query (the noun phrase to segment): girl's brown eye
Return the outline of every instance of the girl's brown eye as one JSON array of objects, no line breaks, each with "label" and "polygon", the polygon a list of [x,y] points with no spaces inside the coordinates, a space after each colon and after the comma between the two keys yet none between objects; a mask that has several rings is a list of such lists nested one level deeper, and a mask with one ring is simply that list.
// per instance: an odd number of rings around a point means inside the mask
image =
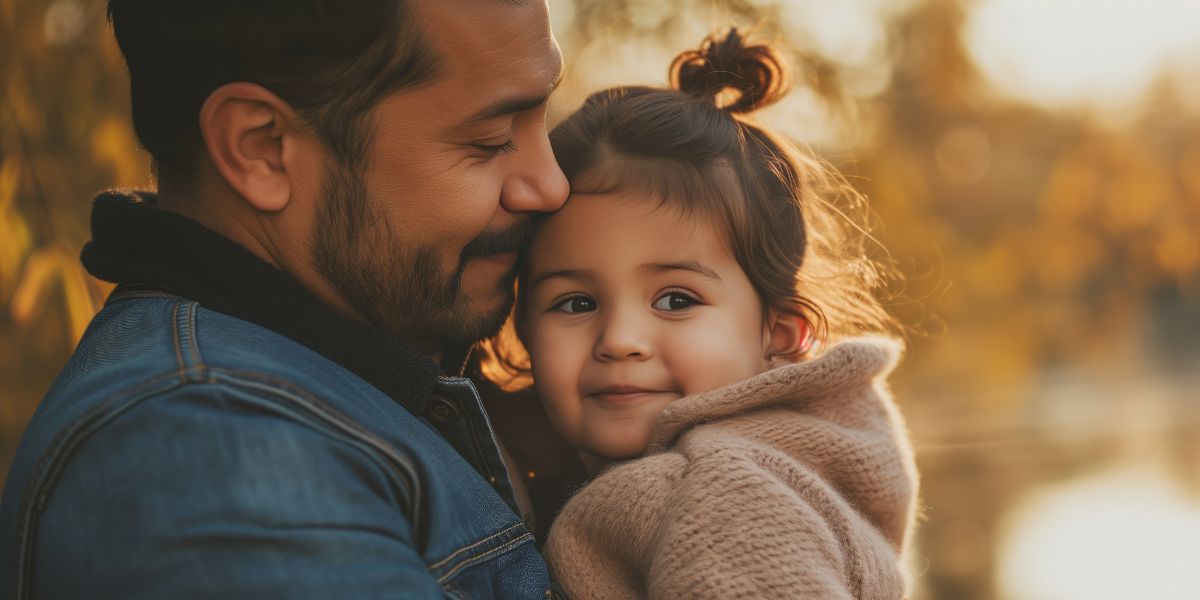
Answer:
[{"label": "girl's brown eye", "polygon": [[672,292],[662,295],[653,305],[654,309],[668,311],[680,311],[699,303],[696,299],[686,294],[679,292]]},{"label": "girl's brown eye", "polygon": [[585,296],[572,296],[562,300],[553,306],[551,310],[572,314],[586,312],[590,312],[596,310],[596,305],[595,301]]}]

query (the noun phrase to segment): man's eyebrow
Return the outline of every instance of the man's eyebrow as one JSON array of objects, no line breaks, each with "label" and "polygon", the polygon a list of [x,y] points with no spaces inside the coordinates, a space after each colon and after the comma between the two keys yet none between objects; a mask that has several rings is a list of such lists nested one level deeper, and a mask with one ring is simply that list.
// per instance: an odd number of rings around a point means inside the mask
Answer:
[{"label": "man's eyebrow", "polygon": [[719,282],[722,281],[721,277],[712,269],[695,260],[670,263],[651,263],[643,265],[640,268],[647,271],[658,273],[682,270],[696,273]]},{"label": "man's eyebrow", "polygon": [[486,106],[464,121],[464,126],[469,126],[510,114],[516,114],[536,108],[548,102],[550,96],[561,84],[563,77],[563,71],[559,70],[553,81],[547,88],[543,95],[536,97],[513,97],[500,99]]},{"label": "man's eyebrow", "polygon": [[569,269],[565,270],[550,271],[539,274],[531,279],[529,286],[530,289],[534,289],[540,284],[550,279],[559,278],[582,282],[590,281],[594,279],[594,274],[591,270],[581,269]]}]

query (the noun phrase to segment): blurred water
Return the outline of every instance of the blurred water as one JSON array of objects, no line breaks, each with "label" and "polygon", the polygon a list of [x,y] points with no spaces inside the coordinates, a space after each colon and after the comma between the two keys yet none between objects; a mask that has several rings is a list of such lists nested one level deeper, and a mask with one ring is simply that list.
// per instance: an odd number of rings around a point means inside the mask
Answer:
[{"label": "blurred water", "polygon": [[1124,598],[1200,599],[1200,413],[1200,371],[1165,368],[1162,362],[1148,360],[1095,368],[1073,365],[1048,372],[1024,399],[1026,408],[1005,419],[923,419],[916,434],[924,486],[925,521],[919,527],[918,598],[999,598],[1009,600],[1062,600]]},{"label": "blurred water", "polygon": [[1175,599],[1200,599],[1200,570],[1196,570],[1200,552],[1200,503],[1186,493],[1162,465],[1148,460],[1128,460],[1073,481],[1053,485],[1030,492],[1004,519],[998,581],[1001,597],[1013,600],[1113,600],[1134,598]]}]

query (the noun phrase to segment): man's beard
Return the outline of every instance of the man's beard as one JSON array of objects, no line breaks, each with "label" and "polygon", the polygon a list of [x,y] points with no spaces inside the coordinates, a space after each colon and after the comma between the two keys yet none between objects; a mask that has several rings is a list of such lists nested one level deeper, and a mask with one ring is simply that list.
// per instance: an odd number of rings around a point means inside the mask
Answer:
[{"label": "man's beard", "polygon": [[405,243],[391,228],[381,210],[381,203],[372,199],[361,176],[351,167],[340,165],[332,168],[322,183],[321,205],[315,226],[313,253],[315,264],[321,274],[356,312],[372,324],[411,343],[440,351],[464,347],[497,333],[507,317],[513,301],[515,269],[500,280],[497,292],[508,295],[497,308],[486,312],[472,312],[468,300],[461,292],[461,278],[470,258],[518,250],[527,242],[531,230],[527,223],[502,232],[485,232],[465,247],[455,268],[449,272],[442,271],[437,250],[433,247],[414,247]]}]

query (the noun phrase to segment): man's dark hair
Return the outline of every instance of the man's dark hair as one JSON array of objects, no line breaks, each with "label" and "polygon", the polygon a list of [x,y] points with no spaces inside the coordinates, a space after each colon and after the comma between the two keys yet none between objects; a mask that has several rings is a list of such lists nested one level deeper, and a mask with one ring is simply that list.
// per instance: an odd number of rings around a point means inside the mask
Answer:
[{"label": "man's dark hair", "polygon": [[108,16],[130,72],[133,125],[140,141],[153,157],[161,179],[191,180],[202,147],[198,123],[200,110],[208,95],[221,86],[235,81],[260,84],[285,100],[315,129],[340,163],[350,164],[362,159],[370,142],[370,130],[364,121],[370,109],[391,92],[432,79],[438,66],[433,50],[421,38],[405,0],[108,0]]}]

